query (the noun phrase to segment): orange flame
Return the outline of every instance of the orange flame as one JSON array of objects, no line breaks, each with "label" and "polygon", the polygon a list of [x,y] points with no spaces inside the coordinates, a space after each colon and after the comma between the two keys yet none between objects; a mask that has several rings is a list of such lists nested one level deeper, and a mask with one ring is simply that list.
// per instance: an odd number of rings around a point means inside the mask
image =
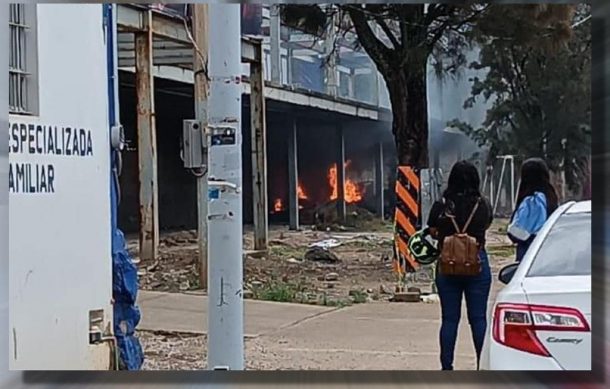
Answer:
[{"label": "orange flame", "polygon": [[303,188],[301,184],[302,183],[298,183],[297,190],[298,199],[303,200],[307,200],[308,198],[308,197]]},{"label": "orange flame", "polygon": [[[344,187],[344,195],[346,203],[353,203],[358,202],[362,200],[362,194],[357,184],[348,178],[346,177]],[[332,190],[330,200],[336,200],[338,197],[338,185],[337,168],[337,164],[333,164],[330,168],[328,174],[328,179]],[[346,161],[344,165],[347,168],[351,163],[351,161]]]},{"label": "orange flame", "polygon": [[279,198],[275,200],[274,205],[274,212],[280,212],[284,210],[283,204],[281,199]]}]

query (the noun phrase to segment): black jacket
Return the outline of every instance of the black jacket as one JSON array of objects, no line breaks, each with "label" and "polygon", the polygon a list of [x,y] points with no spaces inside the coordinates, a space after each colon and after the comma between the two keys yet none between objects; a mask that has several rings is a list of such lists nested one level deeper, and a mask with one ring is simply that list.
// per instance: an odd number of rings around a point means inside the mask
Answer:
[{"label": "black jacket", "polygon": [[[445,237],[455,234],[456,230],[451,220],[446,214],[454,215],[459,228],[462,229],[473,210],[477,200],[477,197],[467,196],[456,196],[452,199],[446,199],[434,203],[431,209],[428,220],[428,227],[435,228],[438,232],[438,238],[441,245]],[[472,219],[472,220],[466,231],[467,234],[477,239],[482,248],[484,247],[486,238],[486,232],[489,228],[493,220],[493,214],[491,205],[486,198],[481,196],[478,208]]]}]

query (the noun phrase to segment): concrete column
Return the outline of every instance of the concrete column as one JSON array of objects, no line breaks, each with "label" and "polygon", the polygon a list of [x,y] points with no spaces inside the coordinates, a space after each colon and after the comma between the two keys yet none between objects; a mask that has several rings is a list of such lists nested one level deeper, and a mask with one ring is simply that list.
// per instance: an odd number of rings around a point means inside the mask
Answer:
[{"label": "concrete column", "polygon": [[348,97],[352,99],[356,98],[355,97],[355,83],[356,75],[355,70],[350,68],[350,72],[348,78]]},{"label": "concrete column", "polygon": [[271,81],[274,83],[281,84],[281,79],[280,46],[281,39],[280,4],[272,4],[270,7],[270,51]]},{"label": "concrete column", "polygon": [[209,58],[210,94],[208,102],[208,116],[213,139],[209,149],[209,169],[208,186],[211,190],[208,196],[208,254],[209,262],[208,285],[208,339],[207,362],[209,370],[244,370],[243,251],[243,218],[241,106],[242,86],[239,81],[242,74],[240,24],[240,8],[238,4],[222,4],[214,3],[209,5]]},{"label": "concrete column", "polygon": [[299,230],[299,216],[298,193],[298,165],[297,124],[297,120],[293,118],[292,126],[289,130],[288,143],[288,155],[289,197],[288,195],[290,230]]},{"label": "concrete column", "polygon": [[287,64],[286,69],[287,73],[287,77],[286,77],[288,85],[292,85],[293,81],[293,76],[292,74],[293,68],[292,64],[293,50],[292,48],[288,48],[287,51]]},{"label": "concrete column", "polygon": [[158,257],[159,234],[158,207],[157,154],[154,97],[153,54],[152,12],[148,11],[146,19],[147,31],[136,33],[135,39],[137,112],[139,179],[140,230],[139,234],[140,260],[154,260]]},{"label": "concrete column", "polygon": [[[264,92],[264,81],[263,62],[250,64],[251,73],[250,77],[251,87],[250,103],[251,113],[251,142],[253,201],[254,233],[254,250],[267,250],[268,242],[268,209],[267,186],[267,166],[266,143],[266,114]],[[260,58],[263,58],[262,46],[261,46]]]},{"label": "concrete column", "polygon": [[376,200],[377,210],[378,214],[383,221],[384,217],[384,201],[385,203],[384,194],[384,185],[385,181],[384,172],[384,160],[383,143],[379,142],[375,147],[375,180]]},{"label": "concrete column", "polygon": [[339,125],[337,127],[337,136],[338,146],[336,163],[337,167],[337,206],[338,216],[340,221],[345,221],[347,212],[346,213],[345,190],[345,154],[344,131],[343,126]]},{"label": "concrete column", "polygon": [[325,42],[324,40],[326,58],[325,73],[326,77],[327,93],[332,96],[338,96],[339,82],[337,71],[338,47],[335,51],[336,30],[335,26],[336,20],[336,15],[334,15],[328,25],[325,35]]}]

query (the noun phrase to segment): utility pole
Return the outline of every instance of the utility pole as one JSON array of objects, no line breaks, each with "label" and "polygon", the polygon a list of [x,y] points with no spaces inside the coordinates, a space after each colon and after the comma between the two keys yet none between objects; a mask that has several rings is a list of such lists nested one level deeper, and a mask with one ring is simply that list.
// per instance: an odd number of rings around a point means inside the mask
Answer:
[{"label": "utility pole", "polygon": [[[201,123],[204,127],[207,123],[207,104],[209,87],[207,78],[205,73],[208,59],[208,33],[207,29],[208,9],[208,4],[193,4],[193,11],[192,26],[195,44],[193,70],[194,68],[194,86],[195,116],[197,121]],[[198,221],[198,262],[199,284],[201,289],[207,290],[208,272],[207,239],[207,195],[208,191],[207,182],[208,177],[204,168],[202,174],[197,177],[197,199]],[[203,161],[207,161],[207,155],[203,155]],[[205,134],[203,138],[205,142]]]},{"label": "utility pole", "polygon": [[210,93],[208,104],[208,130],[211,137],[209,144],[208,199],[208,343],[208,370],[244,370],[243,319],[243,287],[242,283],[243,269],[242,185],[241,82],[241,59],[240,4],[214,4],[209,4],[209,63]]}]

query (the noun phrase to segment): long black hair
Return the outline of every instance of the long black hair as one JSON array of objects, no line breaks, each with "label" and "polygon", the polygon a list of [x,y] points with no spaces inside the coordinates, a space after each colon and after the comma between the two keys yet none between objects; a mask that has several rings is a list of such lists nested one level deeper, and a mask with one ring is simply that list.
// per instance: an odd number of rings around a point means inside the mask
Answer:
[{"label": "long black hair", "polygon": [[449,176],[447,187],[443,194],[444,199],[455,201],[458,198],[464,198],[477,199],[481,197],[480,188],[480,177],[477,168],[471,163],[467,161],[460,161],[453,166]]},{"label": "long black hair", "polygon": [[467,218],[472,209],[475,204],[482,196],[480,192],[480,178],[477,168],[471,163],[467,161],[459,161],[452,168],[449,177],[447,187],[443,194],[445,202],[445,212],[456,216],[462,222]]},{"label": "long black hair", "polygon": [[523,163],[521,169],[521,179],[514,213],[518,209],[523,200],[527,197],[532,195],[536,192],[540,192],[545,195],[547,204],[547,218],[557,209],[559,201],[557,193],[551,182],[549,168],[543,159],[539,158],[530,158]]}]

